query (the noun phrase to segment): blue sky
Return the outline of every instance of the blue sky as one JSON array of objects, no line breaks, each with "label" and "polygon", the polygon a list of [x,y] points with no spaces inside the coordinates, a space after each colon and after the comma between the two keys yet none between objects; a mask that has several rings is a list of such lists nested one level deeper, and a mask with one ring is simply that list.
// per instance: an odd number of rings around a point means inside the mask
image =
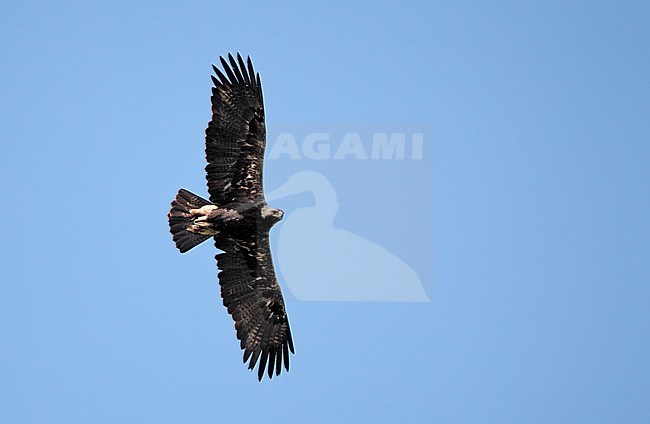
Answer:
[{"label": "blue sky", "polygon": [[[277,422],[648,422],[650,418],[650,267],[650,197],[648,192],[650,153],[650,8],[646,2],[475,1],[394,3],[351,2],[347,4],[171,2],[4,2],[0,7],[0,106],[3,243],[0,249],[0,421],[9,423]],[[422,161],[301,160],[268,160],[265,184],[273,190],[297,170],[316,170],[326,176],[337,191],[340,206],[334,225],[390,250],[417,272],[431,303],[300,301],[284,290],[297,349],[290,373],[262,384],[244,368],[230,318],[220,303],[213,246],[207,245],[181,256],[168,235],[166,215],[173,193],[182,186],[205,196],[203,134],[209,115],[210,64],[229,50],[251,55],[263,81],[269,133],[285,129],[424,128],[426,144]],[[313,200],[303,193],[277,202],[289,213]],[[347,270],[324,259],[323,267]]]}]

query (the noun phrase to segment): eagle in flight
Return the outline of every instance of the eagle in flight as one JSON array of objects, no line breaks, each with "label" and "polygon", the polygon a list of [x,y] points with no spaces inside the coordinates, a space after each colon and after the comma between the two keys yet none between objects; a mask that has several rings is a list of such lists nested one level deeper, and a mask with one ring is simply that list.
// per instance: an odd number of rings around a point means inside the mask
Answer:
[{"label": "eagle in flight", "polygon": [[282,293],[275,274],[269,243],[269,230],[283,218],[283,211],[268,206],[263,191],[263,163],[266,141],[265,118],[260,77],[254,70],[250,56],[245,63],[239,53],[236,59],[228,53],[228,61],[220,57],[223,71],[213,65],[216,76],[212,76],[212,117],[206,130],[206,165],[209,201],[184,189],[179,190],[172,203],[168,218],[171,233],[176,246],[182,254],[211,237],[221,252],[215,256],[220,271],[218,275],[223,303],[234,320],[235,330],[243,351],[243,360],[252,371],[259,362],[257,379],[261,380],[266,370],[269,377],[280,374],[282,366],[289,371],[289,351],[294,354],[294,347]]}]

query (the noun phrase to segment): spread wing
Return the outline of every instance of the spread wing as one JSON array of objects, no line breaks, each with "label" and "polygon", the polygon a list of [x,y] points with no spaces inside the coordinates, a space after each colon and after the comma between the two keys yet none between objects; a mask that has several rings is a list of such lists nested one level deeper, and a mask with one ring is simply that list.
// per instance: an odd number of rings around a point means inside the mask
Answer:
[{"label": "spread wing", "polygon": [[289,371],[289,351],[294,354],[294,348],[288,320],[281,291],[274,271],[270,249],[268,231],[241,238],[215,237],[215,246],[226,253],[216,255],[218,266],[222,271],[218,274],[224,304],[234,320],[237,337],[241,342],[241,347],[244,351],[243,362],[249,361],[248,368],[253,370],[259,358],[258,379],[261,380],[266,368],[269,378],[280,373],[282,365]]},{"label": "spread wing", "polygon": [[206,168],[210,201],[220,207],[229,203],[263,199],[263,162],[266,139],[265,121],[260,76],[255,72],[249,56],[246,65],[238,53],[236,61],[229,53],[229,64],[224,58],[220,57],[223,72],[213,65],[214,70],[218,77],[211,76],[215,87],[212,90],[212,118],[206,130],[206,157],[208,164]]}]

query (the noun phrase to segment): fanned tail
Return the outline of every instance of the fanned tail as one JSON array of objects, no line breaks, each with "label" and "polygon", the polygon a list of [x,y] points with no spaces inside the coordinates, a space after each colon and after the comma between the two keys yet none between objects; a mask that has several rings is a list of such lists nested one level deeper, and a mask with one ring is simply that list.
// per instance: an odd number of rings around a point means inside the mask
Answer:
[{"label": "fanned tail", "polygon": [[180,189],[171,204],[171,209],[168,215],[169,224],[174,243],[181,253],[184,253],[203,242],[211,237],[210,235],[196,234],[187,230],[187,226],[193,224],[192,216],[189,211],[192,209],[197,209],[207,205],[212,205],[209,201],[184,189]]}]

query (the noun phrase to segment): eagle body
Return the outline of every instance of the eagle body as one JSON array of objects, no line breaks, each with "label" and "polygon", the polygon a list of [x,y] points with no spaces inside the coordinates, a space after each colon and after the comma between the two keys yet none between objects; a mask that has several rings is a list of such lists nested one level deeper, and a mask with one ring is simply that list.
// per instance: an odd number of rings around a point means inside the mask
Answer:
[{"label": "eagle body", "polygon": [[182,254],[210,238],[221,252],[215,256],[220,271],[218,275],[223,303],[234,320],[236,335],[244,352],[243,359],[251,370],[258,364],[258,380],[267,372],[269,379],[280,374],[282,366],[289,371],[289,351],[294,354],[294,347],[282,293],[274,270],[269,241],[269,230],[283,218],[283,212],[268,205],[264,197],[262,172],[266,138],[263,97],[259,74],[255,73],[249,57],[245,64],[239,53],[236,60],[230,53],[228,59],[220,58],[222,70],[213,65],[214,70],[212,96],[212,118],[206,130],[206,167],[209,201],[185,189],[180,189],[172,202],[168,218],[171,235],[176,246]]},{"label": "eagle body", "polygon": [[[234,237],[261,232],[268,233],[272,226],[281,220],[284,214],[282,210],[269,207],[267,204],[247,203],[233,203],[223,207],[219,207],[211,203],[193,209],[189,203],[186,207],[176,197],[172,203],[172,211],[169,216],[176,222],[180,221],[185,225],[184,229],[191,233],[196,234],[210,236],[222,235],[226,237]],[[187,193],[194,196],[198,196],[183,189]],[[192,223],[185,222],[188,218]],[[178,248],[183,251],[182,246]]]}]

